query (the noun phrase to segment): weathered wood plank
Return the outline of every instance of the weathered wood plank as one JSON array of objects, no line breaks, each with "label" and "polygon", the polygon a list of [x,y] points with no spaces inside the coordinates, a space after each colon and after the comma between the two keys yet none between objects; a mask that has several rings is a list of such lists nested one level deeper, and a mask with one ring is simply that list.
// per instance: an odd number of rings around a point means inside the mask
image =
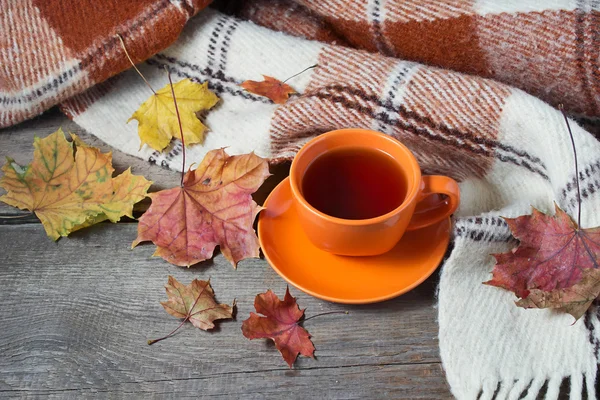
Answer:
[{"label": "weathered wood plank", "polygon": [[[120,397],[130,394],[225,397],[264,398],[287,396],[301,398],[312,396],[347,398],[370,397],[448,397],[449,393],[439,362],[433,294],[436,277],[432,278],[413,291],[397,299],[376,305],[347,307],[324,302],[292,289],[309,316],[319,312],[348,309],[351,315],[331,315],[306,322],[317,349],[317,360],[299,359],[294,370],[289,370],[272,345],[265,341],[248,341],[241,335],[240,326],[251,310],[254,296],[270,287],[281,295],[286,285],[263,260],[245,260],[235,272],[222,256],[190,270],[171,266],[159,259],[151,259],[153,246],[143,246],[132,251],[128,246],[135,236],[136,224],[101,224],[55,243],[48,240],[34,216],[22,219],[0,221],[0,279],[3,288],[0,295],[0,396],[81,397],[95,394],[102,397]],[[164,313],[159,303],[165,296],[163,287],[169,273],[186,283],[196,277],[211,279],[219,300],[225,302],[238,298],[237,320],[223,322],[215,332],[202,332],[189,326],[173,339],[151,346],[145,344],[146,339],[165,335],[178,321]],[[33,135],[44,136],[60,127],[76,133],[89,143],[106,151],[113,150],[114,165],[119,172],[128,167],[154,181],[153,191],[177,184],[177,174],[110,148],[54,110],[34,120],[0,131],[0,158],[9,155],[24,164],[31,160]],[[275,169],[275,174],[256,196],[259,204],[287,171],[284,166]],[[0,203],[0,215],[17,215],[19,211]]]},{"label": "weathered wood plank", "polygon": [[[48,240],[39,224],[0,226],[0,380],[0,396],[49,396],[78,398],[93,394],[114,398],[132,394],[227,397],[264,398],[285,396],[299,398],[318,396],[328,398],[436,398],[450,396],[439,362],[434,291],[437,274],[416,289],[394,300],[373,305],[347,306],[325,302],[291,289],[308,316],[325,311],[348,310],[350,315],[327,315],[307,322],[306,327],[313,336],[317,359],[300,358],[294,370],[289,370],[272,344],[262,340],[249,341],[241,335],[241,323],[253,309],[253,296],[270,288],[283,295],[286,284],[262,259],[244,260],[235,271],[222,256],[197,267],[188,269],[172,266],[158,258],[149,258],[154,250],[152,245],[128,249],[136,234],[136,225],[105,223],[77,233],[56,243]],[[186,283],[195,278],[210,279],[220,302],[231,302],[235,297],[238,303],[236,320],[221,322],[216,332],[204,332],[189,326],[175,337],[152,346],[146,344],[147,339],[163,336],[175,327],[179,321],[165,313],[159,303],[166,298],[163,287],[169,274]]]},{"label": "weathered wood plank", "polygon": [[439,364],[417,364],[399,365],[389,364],[377,365],[346,366],[337,368],[323,368],[288,371],[280,370],[259,370],[236,373],[216,374],[175,380],[162,379],[112,383],[107,382],[105,386],[92,387],[91,385],[76,389],[61,388],[49,390],[40,390],[28,389],[9,391],[0,391],[0,396],[30,397],[37,396],[45,398],[76,399],[95,397],[123,398],[127,396],[156,398],[173,397],[179,398],[266,399],[308,399],[313,398],[330,399],[334,398],[353,399],[373,399],[377,398],[402,399],[436,399],[453,398],[439,382],[443,379],[443,372]]}]

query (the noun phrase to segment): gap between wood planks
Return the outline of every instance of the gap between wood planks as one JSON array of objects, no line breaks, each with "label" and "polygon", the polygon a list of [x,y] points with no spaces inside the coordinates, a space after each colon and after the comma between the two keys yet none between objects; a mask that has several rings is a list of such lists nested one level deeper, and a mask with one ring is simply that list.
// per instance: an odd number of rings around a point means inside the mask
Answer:
[{"label": "gap between wood planks", "polygon": [[[133,381],[111,382],[111,385],[117,385],[166,382],[179,381],[183,381],[204,380],[213,378],[238,375],[257,374],[269,372],[287,372],[294,374],[298,372],[316,370],[344,369],[347,368],[374,367],[399,366],[408,366],[421,365],[426,366],[428,365],[433,367],[437,366],[441,366],[441,362],[391,362],[389,363],[363,363],[334,366],[322,366],[306,367],[290,369],[285,367],[246,371],[235,371],[220,373],[206,375],[198,377],[173,378],[157,379],[152,379]],[[87,387],[85,388],[46,389],[42,390],[62,391],[75,390],[93,390],[93,387]],[[0,389],[0,393],[4,392],[19,391],[33,391],[30,389]]]},{"label": "gap between wood planks", "polygon": [[[332,370],[369,367],[417,366],[415,365],[430,366],[433,368],[438,368],[442,373],[441,362],[393,362],[391,363],[372,363],[352,364],[336,366],[320,366],[297,368],[298,369],[279,368],[265,369],[249,371],[235,371],[206,375],[199,377],[172,378],[158,379],[150,379],[134,381],[111,382],[110,386],[131,385],[135,385],[153,383],[165,383],[183,381],[199,381],[222,377],[259,374],[273,372],[284,372],[287,376],[291,375],[295,376],[304,371]],[[87,391],[92,391],[100,393],[119,392],[119,390],[91,386],[89,387],[71,388],[25,389],[0,389],[0,393],[42,393],[47,392],[54,393]]]}]

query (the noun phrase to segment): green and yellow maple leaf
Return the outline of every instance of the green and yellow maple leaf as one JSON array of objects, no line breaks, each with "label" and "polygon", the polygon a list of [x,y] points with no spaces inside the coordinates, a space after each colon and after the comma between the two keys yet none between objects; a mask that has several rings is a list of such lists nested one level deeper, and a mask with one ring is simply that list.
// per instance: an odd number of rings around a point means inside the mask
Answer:
[{"label": "green and yellow maple leaf", "polygon": [[99,149],[85,145],[76,135],[72,134],[73,142],[67,142],[63,131],[60,129],[43,139],[34,138],[34,154],[32,163],[22,167],[9,157],[1,170],[5,173],[0,179],[0,187],[6,190],[6,194],[0,197],[0,201],[18,208],[35,212],[42,223],[49,237],[55,240],[72,232],[107,219],[115,223],[124,215],[132,217],[133,205],[144,198],[151,183],[142,176],[132,175],[129,169],[113,179],[112,153],[101,153]]}]

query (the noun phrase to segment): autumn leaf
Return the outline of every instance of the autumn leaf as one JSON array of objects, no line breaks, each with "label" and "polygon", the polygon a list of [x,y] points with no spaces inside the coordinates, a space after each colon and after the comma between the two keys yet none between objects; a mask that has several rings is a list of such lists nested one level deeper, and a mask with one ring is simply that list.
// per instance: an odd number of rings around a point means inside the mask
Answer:
[{"label": "autumn leaf", "polygon": [[538,289],[546,291],[571,287],[580,281],[584,270],[599,267],[598,263],[600,252],[600,228],[580,229],[575,221],[556,205],[556,216],[549,216],[539,211],[534,208],[532,214],[512,219],[505,219],[515,238],[520,241],[520,245],[515,249],[507,253],[494,255],[497,262],[493,271],[493,277],[487,284],[504,288],[513,291],[518,296],[524,298],[528,297],[530,289]]},{"label": "autumn leaf", "polygon": [[138,235],[132,247],[144,241],[151,241],[158,246],[154,256],[159,256],[171,263],[180,266],[189,266],[212,257],[214,249],[219,244],[222,253],[235,266],[239,260],[259,256],[259,243],[253,228],[254,219],[261,209],[252,199],[252,195],[269,175],[267,160],[252,154],[229,156],[222,148],[208,152],[198,169],[188,171],[184,176],[181,187],[177,187],[150,194],[152,204],[139,220]]},{"label": "autumn leaf", "polygon": [[296,93],[296,91],[290,86],[270,76],[263,75],[264,79],[262,82],[249,80],[244,81],[240,86],[250,92],[259,95],[267,97],[277,104],[283,104],[287,102],[290,94]]},{"label": "autumn leaf", "polygon": [[295,298],[291,296],[288,289],[282,302],[273,291],[269,290],[256,296],[254,304],[256,310],[261,316],[250,312],[250,317],[243,322],[242,327],[243,335],[249,339],[267,338],[272,340],[284,359],[291,368],[299,354],[314,358],[314,346],[310,339],[310,334],[298,323],[304,315],[304,310],[299,309]]},{"label": "autumn leaf", "polygon": [[550,291],[545,291],[538,289],[531,289],[527,297],[516,302],[519,307],[528,308],[552,308],[559,309],[572,315],[576,320],[583,316],[593,301],[597,298],[600,291],[600,269],[585,269],[579,282],[567,288],[557,289]]},{"label": "autumn leaf", "polygon": [[576,144],[567,117],[561,105],[559,105],[571,140],[577,189],[578,213],[576,222],[555,203],[555,216],[547,215],[533,208],[532,214],[511,219],[504,217],[514,237],[521,243],[509,252],[494,255],[496,263],[492,272],[493,276],[486,284],[503,288],[514,292],[521,300],[516,302],[517,306],[525,308],[549,308],[558,309],[570,314],[577,320],[584,314],[591,304],[600,294],[600,267],[598,262],[600,254],[600,227],[582,229],[581,225],[582,207]]},{"label": "autumn leaf", "polygon": [[[138,121],[138,132],[142,146],[144,142],[157,151],[161,151],[168,146],[173,137],[181,139],[181,135],[173,98],[171,86],[166,85],[147,99],[127,122],[133,119]],[[184,79],[172,85],[176,97],[180,115],[184,138],[184,142],[187,146],[202,142],[207,128],[198,118],[195,113],[210,109],[220,100],[213,92],[208,89],[208,83],[201,84],[193,82],[189,79]]]},{"label": "autumn leaf", "polygon": [[183,319],[179,326],[169,334],[162,338],[148,341],[149,345],[165,339],[171,336],[181,328],[185,322],[190,321],[194,327],[204,330],[208,330],[215,327],[213,321],[220,319],[227,319],[232,318],[233,307],[226,304],[219,304],[215,301],[214,292],[209,281],[204,281],[195,279],[187,286],[182,284],[173,277],[169,275],[168,283],[165,287],[167,292],[168,300],[160,303],[168,313],[177,318]]},{"label": "autumn leaf", "polygon": [[43,139],[36,137],[34,141],[34,154],[32,163],[25,167],[18,165],[12,158],[7,158],[7,162],[2,169],[4,175],[0,180],[0,186],[8,191],[0,200],[10,205],[34,212],[42,223],[49,237],[55,240],[72,232],[107,219],[115,223],[124,215],[133,218],[132,213],[133,205],[144,198],[152,182],[141,176],[132,175],[129,169],[113,179],[112,153],[102,154],[99,149],[85,145],[76,135],[70,134],[74,142],[69,142],[65,139],[64,132],[60,129]]}]

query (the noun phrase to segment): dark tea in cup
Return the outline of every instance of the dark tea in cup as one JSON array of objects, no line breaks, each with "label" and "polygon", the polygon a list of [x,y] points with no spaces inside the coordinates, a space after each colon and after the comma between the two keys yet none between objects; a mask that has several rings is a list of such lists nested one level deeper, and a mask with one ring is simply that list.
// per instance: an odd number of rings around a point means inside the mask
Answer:
[{"label": "dark tea in cup", "polygon": [[369,219],[389,213],[402,204],[406,196],[408,187],[404,174],[397,162],[388,154],[382,150],[362,147],[342,147],[322,154],[315,158],[308,167],[302,180],[302,193],[307,202],[317,210],[332,217],[353,220]]},{"label": "dark tea in cup", "polygon": [[[378,132],[361,129],[350,128],[328,132],[311,139],[299,151],[292,162],[289,179],[293,203],[302,229],[311,242],[320,249],[336,255],[349,256],[370,256],[382,254],[392,249],[407,230],[412,230],[435,224],[449,217],[457,208],[460,198],[458,184],[451,178],[444,176],[422,176],[418,162],[409,149],[391,136]],[[415,214],[415,209],[434,194],[446,195],[446,200]]]}]

